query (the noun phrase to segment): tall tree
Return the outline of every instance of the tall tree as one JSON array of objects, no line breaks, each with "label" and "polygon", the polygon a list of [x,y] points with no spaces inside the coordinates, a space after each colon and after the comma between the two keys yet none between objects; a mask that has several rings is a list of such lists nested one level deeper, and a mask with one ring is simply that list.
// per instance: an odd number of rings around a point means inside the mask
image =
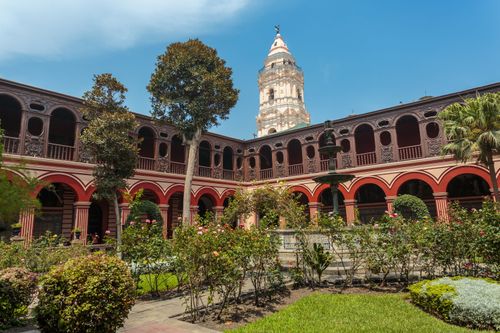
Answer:
[{"label": "tall tree", "polygon": [[232,69],[225,65],[225,61],[218,56],[216,50],[203,44],[200,40],[195,39],[182,43],[173,43],[168,46],[165,53],[157,58],[156,68],[147,87],[152,96],[153,117],[172,125],[179,131],[182,136],[184,144],[188,146],[188,161],[185,180],[183,204],[183,223],[188,223],[190,216],[191,187],[194,170],[195,160],[202,133],[206,131],[213,126],[217,126],[220,120],[227,119],[230,110],[237,102],[239,91],[233,87],[232,76]]},{"label": "tall tree", "polygon": [[84,101],[83,114],[89,121],[88,127],[83,132],[81,139],[85,149],[90,153],[96,165],[93,173],[96,190],[94,197],[107,200],[114,208],[116,219],[116,236],[119,255],[120,253],[122,227],[120,212],[118,204],[118,192],[126,188],[126,179],[133,177],[138,157],[137,140],[130,135],[138,126],[134,116],[125,105],[125,94],[128,89],[109,73],[94,75],[94,84],[91,90],[84,93],[83,97]]},{"label": "tall tree", "polygon": [[444,122],[444,130],[449,143],[443,146],[442,151],[445,154],[453,154],[457,160],[460,160],[465,163],[477,154],[477,161],[488,168],[496,201],[500,201],[494,161],[494,155],[500,153],[500,93],[488,93],[483,95],[479,95],[475,98],[467,98],[461,103],[455,103],[449,106],[439,114],[439,118]]}]

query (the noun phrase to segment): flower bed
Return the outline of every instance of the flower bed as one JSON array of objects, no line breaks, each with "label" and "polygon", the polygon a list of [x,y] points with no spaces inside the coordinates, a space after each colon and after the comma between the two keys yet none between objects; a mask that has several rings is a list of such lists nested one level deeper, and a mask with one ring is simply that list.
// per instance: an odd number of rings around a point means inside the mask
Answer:
[{"label": "flower bed", "polygon": [[459,277],[451,278],[447,277],[433,280],[425,280],[417,283],[409,287],[411,298],[413,302],[430,312],[440,316],[447,321],[460,325],[476,328],[483,328],[500,330],[500,284],[494,280]]}]

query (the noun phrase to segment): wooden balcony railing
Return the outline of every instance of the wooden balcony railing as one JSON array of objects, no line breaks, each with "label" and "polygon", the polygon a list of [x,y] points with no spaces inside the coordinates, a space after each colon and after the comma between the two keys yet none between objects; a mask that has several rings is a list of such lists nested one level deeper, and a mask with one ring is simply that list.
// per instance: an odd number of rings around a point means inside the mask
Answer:
[{"label": "wooden balcony railing", "polygon": [[[320,171],[328,171],[329,165],[328,167],[329,163],[328,159],[325,159],[320,161]],[[334,159],[336,168],[339,168],[338,164],[337,159]]]},{"label": "wooden balcony railing", "polygon": [[421,158],[422,156],[422,150],[421,145],[413,145],[415,146],[411,146],[403,147],[398,149],[399,153],[399,159],[402,160],[407,160]]},{"label": "wooden balcony railing", "polygon": [[299,164],[289,165],[288,170],[289,176],[293,176],[303,174],[303,164],[301,163]]},{"label": "wooden balcony railing", "polygon": [[59,144],[49,143],[48,146],[48,150],[47,157],[49,158],[63,160],[73,160],[74,151],[74,147],[72,146],[63,145]]},{"label": "wooden balcony railing", "polygon": [[179,174],[185,174],[186,170],[185,169],[185,165],[184,163],[172,162],[170,164],[170,173]]},{"label": "wooden balcony railing", "polygon": [[233,170],[223,170],[223,179],[230,180],[234,180],[234,176],[235,174]]},{"label": "wooden balcony railing", "polygon": [[14,137],[4,136],[3,143],[3,148],[5,153],[14,154],[20,153],[19,152],[19,138]]},{"label": "wooden balcony railing", "polygon": [[357,165],[360,166],[374,164],[377,162],[376,159],[376,153],[374,152],[370,152],[366,153],[358,154],[356,155]]},{"label": "wooden balcony railing", "polygon": [[211,173],[212,168],[210,167],[203,166],[199,166],[198,169],[198,176],[205,177],[211,177],[212,175],[212,171]]},{"label": "wooden balcony railing", "polygon": [[260,170],[260,178],[261,180],[270,179],[273,177],[273,169],[271,168],[267,169]]},{"label": "wooden balcony railing", "polygon": [[142,157],[142,156],[138,158],[137,168],[139,169],[146,170],[155,170],[156,163],[154,158]]}]

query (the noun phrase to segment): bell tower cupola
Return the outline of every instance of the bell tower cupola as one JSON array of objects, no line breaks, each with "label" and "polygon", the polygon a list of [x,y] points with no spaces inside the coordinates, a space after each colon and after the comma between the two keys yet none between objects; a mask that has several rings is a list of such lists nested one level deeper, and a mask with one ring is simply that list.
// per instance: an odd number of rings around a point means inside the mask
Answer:
[{"label": "bell tower cupola", "polygon": [[264,62],[264,67],[260,70],[258,75],[259,97],[259,114],[257,117],[257,135],[259,137],[295,128],[306,126],[310,124],[310,116],[306,109],[304,101],[304,77],[302,69],[296,65],[295,59],[289,50],[280,33],[279,26],[276,26],[276,33],[274,41]]}]

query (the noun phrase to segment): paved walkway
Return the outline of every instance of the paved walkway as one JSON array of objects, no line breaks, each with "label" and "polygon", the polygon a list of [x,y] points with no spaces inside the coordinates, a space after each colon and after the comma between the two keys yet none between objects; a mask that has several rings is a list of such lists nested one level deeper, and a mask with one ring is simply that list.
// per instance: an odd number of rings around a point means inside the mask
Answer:
[{"label": "paved walkway", "polygon": [[185,309],[185,305],[182,298],[178,297],[167,300],[162,300],[142,302],[138,302],[133,308],[127,319],[123,328],[117,332],[124,333],[185,333],[189,332],[202,333],[213,333],[218,331],[213,330],[197,325],[185,322],[171,317],[177,316],[183,314]]}]

